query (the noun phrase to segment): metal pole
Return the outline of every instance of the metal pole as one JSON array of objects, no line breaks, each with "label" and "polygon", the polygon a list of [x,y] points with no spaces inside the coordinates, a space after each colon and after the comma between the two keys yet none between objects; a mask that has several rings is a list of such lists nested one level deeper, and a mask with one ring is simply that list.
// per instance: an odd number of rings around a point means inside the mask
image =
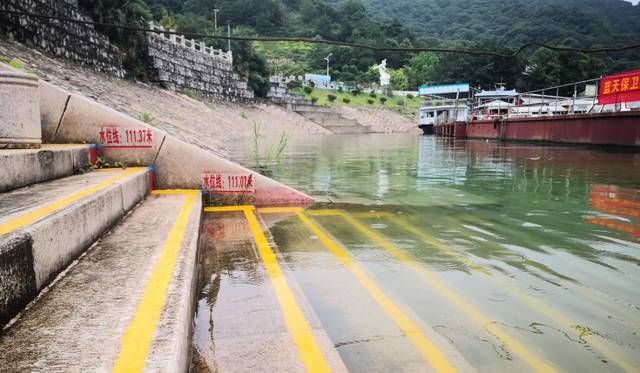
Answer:
[{"label": "metal pole", "polygon": [[577,84],[575,84],[574,87],[573,102],[572,100],[571,114],[575,114],[575,108],[577,96]]},{"label": "metal pole", "polygon": [[217,13],[218,15],[219,9],[216,7],[215,6],[213,10],[214,14],[214,30],[217,30],[218,28],[217,17]]},{"label": "metal pole", "polygon": [[[557,110],[558,106],[559,94],[559,88],[556,88],[556,95],[555,108],[553,109]],[[554,114],[555,116],[555,113]]]}]

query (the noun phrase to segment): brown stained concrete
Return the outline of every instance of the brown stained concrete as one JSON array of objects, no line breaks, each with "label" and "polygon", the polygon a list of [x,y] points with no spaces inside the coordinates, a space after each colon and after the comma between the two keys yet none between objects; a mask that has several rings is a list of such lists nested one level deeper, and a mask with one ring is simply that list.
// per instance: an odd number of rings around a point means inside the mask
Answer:
[{"label": "brown stained concrete", "polygon": [[[152,195],[106,235],[62,277],[9,328],[0,335],[0,371],[82,371],[103,372],[110,371],[119,354],[121,338],[132,318],[170,230],[174,224],[185,199],[184,195]],[[192,280],[201,207],[198,201],[191,215],[168,292],[168,306],[164,308],[154,335],[147,361],[147,370],[173,372],[185,369],[187,338],[191,321]]]},{"label": "brown stained concrete", "polygon": [[[241,213],[236,212],[222,214],[206,213],[201,234],[200,275],[198,307],[195,320],[193,361],[192,368],[194,372],[304,372],[305,368],[300,359],[298,351],[284,320],[281,308],[254,244],[253,238]],[[325,359],[334,372],[343,372],[347,370],[313,310],[283,260],[279,260],[279,264],[285,275],[287,282],[311,329]]]}]

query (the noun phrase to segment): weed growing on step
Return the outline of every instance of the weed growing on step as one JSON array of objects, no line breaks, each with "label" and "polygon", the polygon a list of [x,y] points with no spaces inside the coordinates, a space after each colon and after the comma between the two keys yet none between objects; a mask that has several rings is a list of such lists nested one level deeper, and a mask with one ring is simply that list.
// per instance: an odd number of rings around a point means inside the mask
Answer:
[{"label": "weed growing on step", "polygon": [[104,157],[98,157],[95,164],[90,167],[90,170],[104,169],[111,168],[120,168],[124,169],[127,167],[125,163],[120,161],[115,161],[112,166]]},{"label": "weed growing on step", "polygon": [[245,112],[243,110],[240,115],[243,119],[247,119],[248,118]]}]

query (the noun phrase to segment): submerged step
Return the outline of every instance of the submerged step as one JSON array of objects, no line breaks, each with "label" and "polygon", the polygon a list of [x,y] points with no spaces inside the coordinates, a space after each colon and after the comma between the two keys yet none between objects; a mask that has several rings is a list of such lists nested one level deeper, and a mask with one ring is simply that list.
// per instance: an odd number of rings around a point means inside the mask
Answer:
[{"label": "submerged step", "polygon": [[193,362],[194,371],[247,372],[259,371],[278,372],[325,371],[342,372],[347,371],[337,351],[306,297],[292,275],[292,271],[280,258],[276,247],[259,215],[250,207],[231,206],[224,208],[206,208],[201,239],[200,296],[195,320]]},{"label": "submerged step", "polygon": [[93,145],[78,144],[80,145],[46,144],[38,149],[8,149],[0,150],[0,193],[37,183],[73,175],[79,171],[89,167],[92,153],[96,153]]},{"label": "submerged step", "polygon": [[64,268],[87,248],[105,231],[141,200],[149,190],[148,172],[146,168],[104,170],[77,175],[42,183],[0,194],[0,278],[4,279],[0,285],[0,325],[4,324],[19,311]]},{"label": "submerged step", "polygon": [[186,371],[188,366],[189,334],[192,317],[197,248],[201,211],[201,199],[199,191],[155,191],[110,232],[102,238],[8,329],[0,339],[0,366],[9,371],[61,370],[68,371],[162,371],[171,372]]}]

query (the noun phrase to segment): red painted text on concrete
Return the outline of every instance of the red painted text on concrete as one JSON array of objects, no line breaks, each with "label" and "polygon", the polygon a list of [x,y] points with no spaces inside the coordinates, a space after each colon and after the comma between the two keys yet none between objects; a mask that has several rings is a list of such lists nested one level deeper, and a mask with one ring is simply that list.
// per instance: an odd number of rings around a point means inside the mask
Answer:
[{"label": "red painted text on concrete", "polygon": [[99,134],[100,136],[100,144],[105,147],[142,147],[140,148],[152,147],[154,143],[154,135],[152,130],[147,128],[141,127],[139,128],[131,127],[105,126],[100,128]]},{"label": "red painted text on concrete", "polygon": [[202,174],[202,185],[203,189],[214,193],[255,193],[255,179],[252,173],[244,174],[230,174],[220,173],[206,172]]}]

